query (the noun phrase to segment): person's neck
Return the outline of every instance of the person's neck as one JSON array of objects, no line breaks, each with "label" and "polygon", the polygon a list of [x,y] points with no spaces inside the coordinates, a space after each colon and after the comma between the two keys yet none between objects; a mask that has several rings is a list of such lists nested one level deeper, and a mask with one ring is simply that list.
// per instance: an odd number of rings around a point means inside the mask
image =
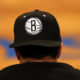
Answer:
[{"label": "person's neck", "polygon": [[30,58],[20,58],[20,62],[21,64],[31,62],[57,62],[57,59],[54,59],[48,56],[40,59]]}]

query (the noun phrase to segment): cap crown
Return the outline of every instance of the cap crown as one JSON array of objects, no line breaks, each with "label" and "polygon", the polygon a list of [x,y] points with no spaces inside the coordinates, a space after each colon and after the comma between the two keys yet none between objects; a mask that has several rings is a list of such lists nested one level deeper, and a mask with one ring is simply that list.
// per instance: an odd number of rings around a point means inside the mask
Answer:
[{"label": "cap crown", "polygon": [[57,22],[55,18],[50,14],[46,12],[36,10],[36,11],[26,13],[22,15],[17,18],[14,26],[14,31],[15,37],[14,41],[15,43],[19,43],[28,41],[32,40],[30,41],[35,40],[48,40],[57,41],[61,41],[60,30]]}]

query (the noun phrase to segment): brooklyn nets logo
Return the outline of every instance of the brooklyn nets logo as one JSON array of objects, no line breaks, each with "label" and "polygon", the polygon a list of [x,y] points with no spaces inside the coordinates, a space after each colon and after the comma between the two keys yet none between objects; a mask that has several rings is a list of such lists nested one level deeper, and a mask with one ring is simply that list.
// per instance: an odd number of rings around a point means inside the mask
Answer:
[{"label": "brooklyn nets logo", "polygon": [[32,35],[36,35],[40,33],[42,29],[42,23],[40,19],[33,17],[35,18],[32,18],[28,19],[25,25],[25,28],[28,34]]}]

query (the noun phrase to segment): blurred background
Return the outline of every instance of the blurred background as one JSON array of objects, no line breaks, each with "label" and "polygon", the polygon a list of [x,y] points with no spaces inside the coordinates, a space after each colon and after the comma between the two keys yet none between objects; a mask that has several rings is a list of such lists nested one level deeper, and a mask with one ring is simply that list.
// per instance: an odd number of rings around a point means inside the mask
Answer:
[{"label": "blurred background", "polygon": [[62,54],[59,60],[59,62],[63,62],[68,63],[73,66],[79,69],[80,69],[80,0],[0,0],[0,70],[6,67],[7,66],[8,66],[19,63],[19,62],[16,58],[14,51],[14,50],[9,48],[9,44],[12,42],[13,42],[14,38],[13,32],[14,26],[14,22],[17,16],[18,16],[26,12],[32,11],[36,9],[37,9],[49,12],[55,16],[59,24],[61,31],[62,38],[63,42],[63,47]]}]

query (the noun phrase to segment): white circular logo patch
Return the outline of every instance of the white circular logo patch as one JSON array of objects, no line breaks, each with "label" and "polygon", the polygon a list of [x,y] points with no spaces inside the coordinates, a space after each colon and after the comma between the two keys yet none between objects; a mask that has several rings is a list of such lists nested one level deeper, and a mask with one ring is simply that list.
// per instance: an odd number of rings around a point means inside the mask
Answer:
[{"label": "white circular logo patch", "polygon": [[28,19],[25,25],[25,28],[28,34],[32,35],[36,35],[40,33],[42,29],[42,24],[41,20],[35,17]]}]

